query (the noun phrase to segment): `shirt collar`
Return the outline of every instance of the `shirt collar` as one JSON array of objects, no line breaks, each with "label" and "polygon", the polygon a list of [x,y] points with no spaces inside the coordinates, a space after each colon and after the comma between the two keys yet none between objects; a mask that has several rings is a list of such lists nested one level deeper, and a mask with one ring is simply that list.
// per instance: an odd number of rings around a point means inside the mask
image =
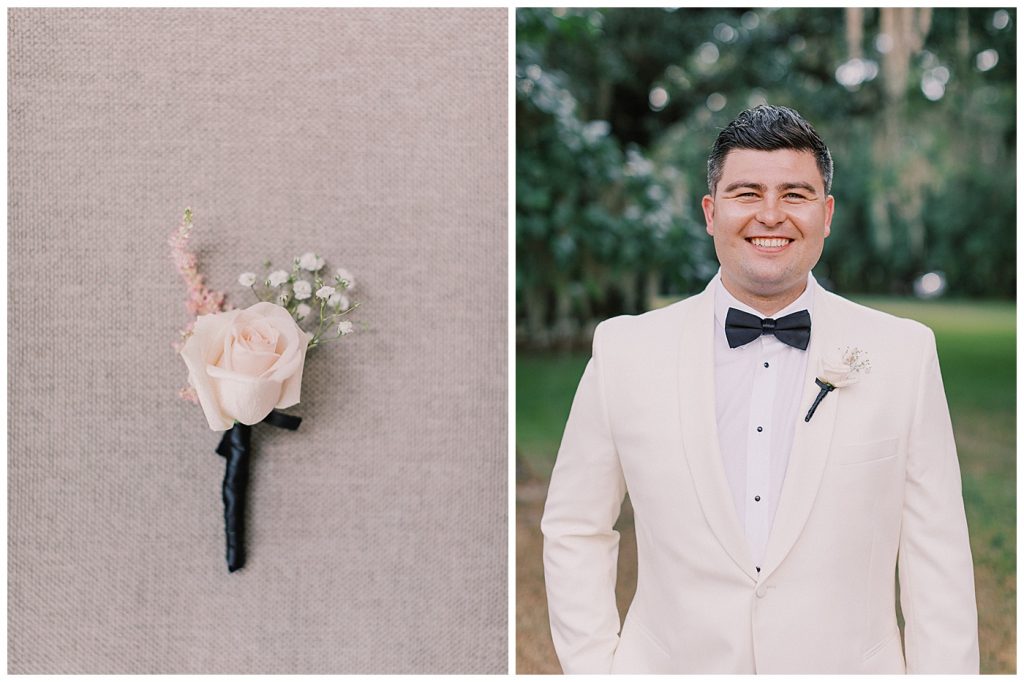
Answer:
[{"label": "shirt collar", "polygon": [[[715,296],[715,313],[716,325],[724,328],[725,320],[730,307],[755,315],[760,318],[765,317],[761,313],[735,298],[724,286],[721,281],[721,270],[720,268],[713,279]],[[778,319],[788,314],[801,310],[806,310],[813,316],[814,290],[817,284],[812,274],[808,272],[806,288],[797,299],[773,315],[773,319]]]}]

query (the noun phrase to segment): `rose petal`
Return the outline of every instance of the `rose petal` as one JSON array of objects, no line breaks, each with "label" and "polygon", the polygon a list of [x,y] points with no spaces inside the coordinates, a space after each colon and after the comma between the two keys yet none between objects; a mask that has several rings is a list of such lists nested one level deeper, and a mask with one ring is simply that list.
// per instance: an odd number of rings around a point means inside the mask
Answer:
[{"label": "rose petal", "polygon": [[273,325],[280,333],[276,350],[280,355],[278,362],[262,375],[266,378],[284,382],[298,373],[300,382],[307,344],[307,335],[296,324],[289,313],[283,308],[269,304],[264,304],[270,308],[264,308],[260,312],[264,314],[267,322]]},{"label": "rose petal", "polygon": [[259,376],[272,367],[281,358],[275,351],[263,352],[251,350],[241,345],[236,343],[232,350],[232,367],[226,368],[247,376],[254,377]]},{"label": "rose petal", "polygon": [[232,428],[233,420],[223,412],[218,401],[214,383],[207,373],[206,348],[203,343],[204,334],[196,332],[199,330],[215,336],[220,329],[220,321],[213,323],[203,323],[204,317],[217,317],[210,315],[199,318],[191,335],[182,347],[181,354],[189,370],[189,383],[194,389],[210,428],[215,431],[222,431]]},{"label": "rose petal", "polygon": [[312,336],[303,332],[301,340],[302,348],[299,357],[297,370],[289,377],[284,381],[280,400],[276,407],[280,409],[286,408],[296,404],[300,401],[300,397],[302,376],[304,369],[304,360],[308,343]]},{"label": "rose petal", "polygon": [[281,382],[270,380],[243,376],[212,366],[207,368],[210,376],[214,378],[218,401],[223,411],[241,423],[249,425],[259,423],[268,415],[278,401],[282,390]]},{"label": "rose petal", "polygon": [[264,319],[248,321],[242,326],[236,325],[234,332],[235,343],[252,350],[273,352],[277,345],[280,334],[276,328]]}]

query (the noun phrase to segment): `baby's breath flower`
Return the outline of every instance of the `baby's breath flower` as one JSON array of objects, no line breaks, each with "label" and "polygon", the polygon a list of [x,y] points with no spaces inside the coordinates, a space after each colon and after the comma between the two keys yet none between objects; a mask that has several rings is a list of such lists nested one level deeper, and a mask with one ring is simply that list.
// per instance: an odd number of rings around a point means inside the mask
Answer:
[{"label": "baby's breath flower", "polygon": [[282,291],[277,297],[277,303],[282,306],[287,306],[288,302],[289,302],[290,296],[287,291]]},{"label": "baby's breath flower", "polygon": [[295,298],[298,300],[304,300],[310,298],[312,291],[310,283],[304,280],[300,280],[295,282],[293,286]]},{"label": "baby's breath flower", "polygon": [[249,272],[244,272],[239,276],[238,280],[239,284],[245,287],[249,287],[253,285],[256,281],[256,277],[255,273]]},{"label": "baby's breath flower", "polygon": [[324,267],[324,258],[319,258],[312,252],[307,252],[298,259],[300,267],[308,271],[314,272]]},{"label": "baby's breath flower", "polygon": [[278,270],[273,272],[268,276],[267,285],[273,287],[277,287],[288,281],[289,275],[290,274],[283,270]]},{"label": "baby's breath flower", "polygon": [[344,320],[338,323],[338,335],[343,336],[352,333],[354,330],[354,326],[352,322],[348,320]]},{"label": "baby's breath flower", "polygon": [[304,318],[310,314],[311,310],[310,306],[304,303],[297,304],[296,312],[300,319]]},{"label": "baby's breath flower", "polygon": [[321,286],[316,292],[316,297],[322,299],[327,299],[335,295],[335,288],[330,286]]},{"label": "baby's breath flower", "polygon": [[843,353],[843,360],[850,368],[852,372],[864,371],[866,374],[870,373],[871,365],[866,353],[862,350],[858,348],[851,348],[847,347]]},{"label": "baby's breath flower", "polygon": [[350,271],[344,268],[336,268],[336,279],[339,283],[344,282],[344,288],[348,290],[353,290],[355,287],[355,280]]},{"label": "baby's breath flower", "polygon": [[350,306],[350,302],[348,297],[339,292],[332,295],[328,300],[328,304],[336,308],[343,310],[347,310]]}]

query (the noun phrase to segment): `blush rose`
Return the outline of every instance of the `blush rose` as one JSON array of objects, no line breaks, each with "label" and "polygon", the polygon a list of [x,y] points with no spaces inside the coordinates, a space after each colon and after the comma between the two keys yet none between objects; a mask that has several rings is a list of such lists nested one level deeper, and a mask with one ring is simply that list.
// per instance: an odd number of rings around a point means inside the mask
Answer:
[{"label": "blush rose", "polygon": [[820,372],[818,378],[827,383],[832,385],[837,388],[841,388],[856,382],[858,378],[853,375],[851,367],[841,358],[823,358],[820,362]]},{"label": "blush rose", "polygon": [[247,309],[199,316],[189,337],[180,352],[189,370],[189,382],[195,390],[211,429],[219,432],[232,428],[234,421],[249,425],[259,423],[275,408],[287,408],[299,402],[302,374],[309,335],[300,329],[286,309],[268,302],[259,302]]}]

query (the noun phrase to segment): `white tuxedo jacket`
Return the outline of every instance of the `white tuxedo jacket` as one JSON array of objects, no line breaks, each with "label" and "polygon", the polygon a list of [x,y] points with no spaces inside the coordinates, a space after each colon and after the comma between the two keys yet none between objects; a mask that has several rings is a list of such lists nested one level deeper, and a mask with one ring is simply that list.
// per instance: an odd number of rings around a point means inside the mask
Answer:
[{"label": "white tuxedo jacket", "polygon": [[[973,571],[955,446],[932,332],[922,325],[860,306],[816,287],[805,388],[784,483],[761,572],[756,572],[721,463],[715,415],[712,289],[661,310],[605,321],[595,331],[593,353],[576,393],[551,480],[543,520],[545,572],[552,636],[565,673],[978,673],[979,660]],[[620,634],[614,591],[619,535],[613,528],[627,490],[634,509],[639,564],[637,589]],[[819,390],[815,383],[820,358],[848,347],[863,349],[872,366],[855,384],[827,394],[808,423],[803,418]],[[901,605],[905,618],[905,643],[901,643],[895,612],[897,564]]]}]

